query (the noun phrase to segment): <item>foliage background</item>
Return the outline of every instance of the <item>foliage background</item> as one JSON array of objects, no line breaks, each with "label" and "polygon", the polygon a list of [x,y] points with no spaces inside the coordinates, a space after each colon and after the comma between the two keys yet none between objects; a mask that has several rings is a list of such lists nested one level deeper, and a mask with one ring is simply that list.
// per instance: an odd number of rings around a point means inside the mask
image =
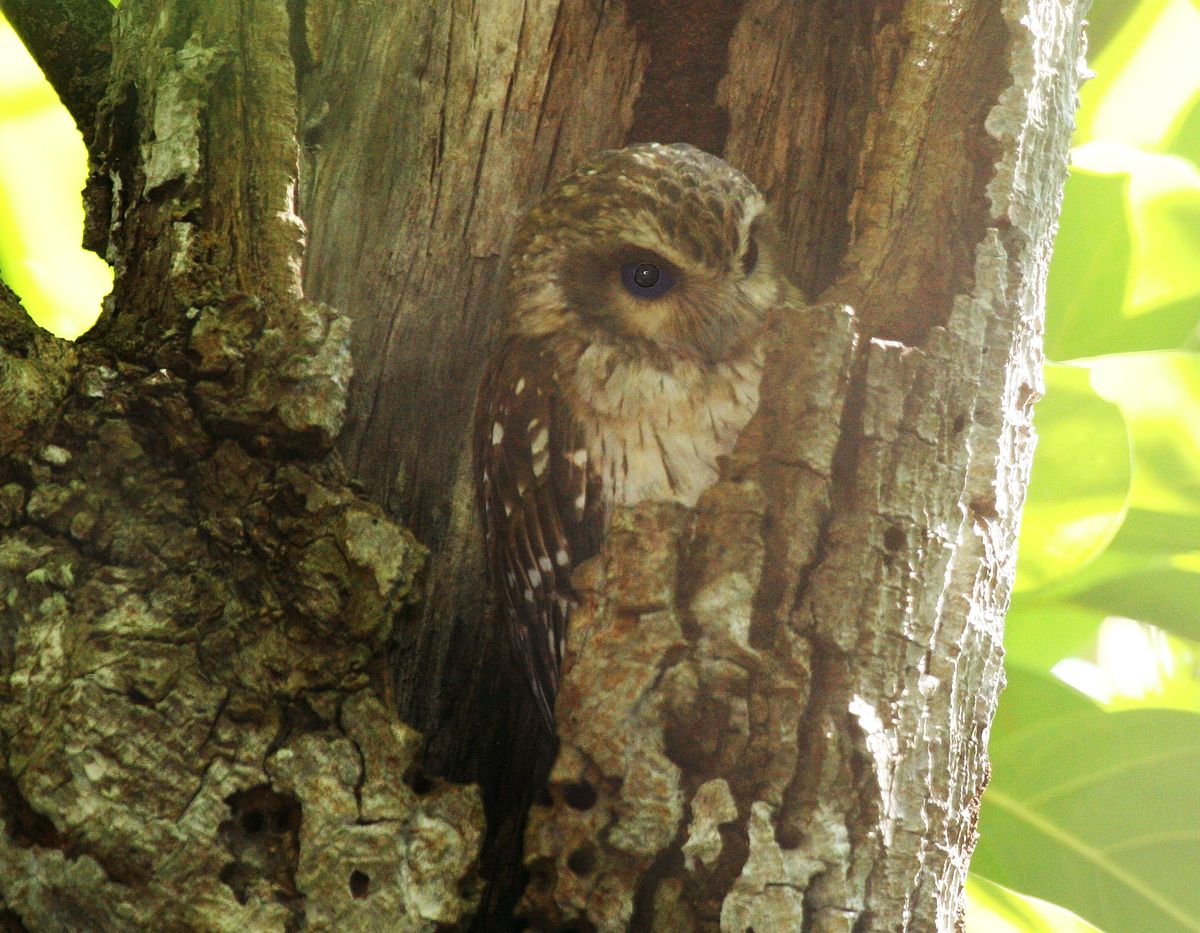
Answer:
[{"label": "foliage background", "polygon": [[[1090,63],[1097,76],[1083,90],[1073,157],[1047,295],[1046,394],[1035,415],[1040,439],[1022,533],[1017,586],[1007,624],[1008,686],[989,740],[994,774],[982,808],[967,919],[970,933],[1018,931],[1200,931],[1200,51],[1200,0],[1096,0],[1091,14]],[[86,154],[71,121],[8,26],[0,19],[0,271],[41,326],[74,338],[91,326],[112,273],[101,259],[78,248]]]}]

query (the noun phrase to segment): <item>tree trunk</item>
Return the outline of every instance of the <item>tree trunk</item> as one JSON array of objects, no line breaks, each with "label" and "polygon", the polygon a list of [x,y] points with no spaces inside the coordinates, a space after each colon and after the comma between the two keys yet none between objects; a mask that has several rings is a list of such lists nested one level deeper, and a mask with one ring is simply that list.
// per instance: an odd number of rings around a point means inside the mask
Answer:
[{"label": "tree trunk", "polygon": [[[89,242],[116,266],[117,281],[99,326],[74,347],[35,330],[4,295],[0,379],[0,581],[7,596],[0,636],[0,816],[0,906],[31,929],[434,929],[470,922],[483,820],[476,792],[429,774],[481,781],[492,811],[491,891],[475,927],[496,930],[519,891],[517,827],[547,755],[503,675],[497,624],[488,617],[466,442],[472,398],[496,314],[496,282],[514,218],[552,181],[593,150],[649,139],[692,142],[742,167],[774,204],[797,283],[815,304],[774,322],[761,406],[719,481],[692,512],[656,504],[617,514],[603,555],[582,568],[559,711],[561,750],[525,837],[531,880],[520,907],[536,929],[830,931],[953,929],[960,921],[976,811],[987,773],[985,738],[1002,680],[1000,638],[1032,445],[1029,416],[1039,388],[1041,305],[1080,72],[1084,0],[990,0],[538,2],[352,4],[333,0],[127,0],[113,17],[111,65],[56,80],[90,139]],[[21,24],[29,0],[1,1],[42,61],[55,52]],[[429,745],[386,713],[379,695],[428,736]],[[95,23],[95,5],[54,3]]]}]

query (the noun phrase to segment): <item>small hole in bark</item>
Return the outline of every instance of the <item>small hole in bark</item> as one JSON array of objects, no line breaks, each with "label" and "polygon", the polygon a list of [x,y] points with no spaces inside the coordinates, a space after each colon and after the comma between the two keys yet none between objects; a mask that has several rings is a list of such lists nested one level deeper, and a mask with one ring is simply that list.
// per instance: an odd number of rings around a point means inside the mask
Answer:
[{"label": "small hole in bark", "polygon": [[0,825],[6,829],[8,836],[22,846],[34,845],[49,848],[65,848],[66,844],[50,819],[35,810],[21,792],[15,780],[9,775],[0,773]]},{"label": "small hole in bark", "polygon": [[349,882],[350,892],[354,898],[359,899],[364,898],[369,894],[371,881],[369,876],[365,873],[359,870],[355,870],[350,873]]},{"label": "small hole in bark", "polygon": [[595,868],[596,860],[595,849],[591,846],[586,846],[572,852],[568,857],[567,862],[568,868],[577,875],[583,876],[589,874]]},{"label": "small hole in bark", "polygon": [[126,692],[126,696],[129,701],[135,705],[142,706],[153,706],[153,700],[138,688],[134,687],[130,687]]},{"label": "small hole in bark", "polygon": [[221,870],[218,876],[219,880],[230,888],[239,904],[246,904],[248,899],[245,885],[240,877],[241,873],[236,863],[228,863]]},{"label": "small hole in bark", "polygon": [[248,811],[242,815],[241,822],[242,829],[247,833],[252,834],[257,834],[263,831],[266,825],[266,818],[261,810],[255,809]]},{"label": "small hole in bark", "polygon": [[555,875],[553,860],[546,858],[537,858],[526,866],[529,877],[529,884],[534,887],[549,888],[553,883]]},{"label": "small hole in bark", "polygon": [[418,768],[413,768],[409,772],[406,778],[409,785],[415,794],[422,796],[427,794],[434,789],[434,781]]},{"label": "small hole in bark", "polygon": [[883,541],[886,550],[893,553],[900,550],[905,546],[906,538],[904,531],[898,525],[892,525],[885,531]]},{"label": "small hole in bark", "polygon": [[571,808],[582,811],[590,810],[597,802],[598,794],[594,787],[587,781],[581,781],[567,784],[563,790],[563,796],[565,801]]},{"label": "small hole in bark", "polygon": [[781,849],[788,850],[793,850],[800,847],[802,839],[802,834],[795,827],[789,826],[785,826],[777,829],[775,834],[777,842]]}]

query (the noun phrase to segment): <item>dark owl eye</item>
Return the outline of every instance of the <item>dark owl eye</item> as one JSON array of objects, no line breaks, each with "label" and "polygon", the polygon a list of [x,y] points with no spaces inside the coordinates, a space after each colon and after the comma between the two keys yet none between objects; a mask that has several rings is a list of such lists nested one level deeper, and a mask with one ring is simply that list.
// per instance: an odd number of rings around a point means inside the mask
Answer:
[{"label": "dark owl eye", "polygon": [[744,275],[750,275],[756,267],[758,260],[758,253],[757,240],[753,237],[751,237],[743,255],[741,260],[741,264]]},{"label": "dark owl eye", "polygon": [[674,279],[669,270],[656,263],[642,261],[623,264],[621,270],[622,281],[627,291],[636,297],[645,298],[655,298],[667,292],[674,284]]}]

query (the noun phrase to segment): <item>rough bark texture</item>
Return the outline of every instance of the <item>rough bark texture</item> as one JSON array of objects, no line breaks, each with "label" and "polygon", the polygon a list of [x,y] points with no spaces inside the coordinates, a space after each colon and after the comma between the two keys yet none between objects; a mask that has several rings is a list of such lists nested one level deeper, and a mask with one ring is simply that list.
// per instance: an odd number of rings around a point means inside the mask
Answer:
[{"label": "rough bark texture", "polygon": [[[305,102],[321,119],[304,210],[315,222],[308,287],[354,317],[357,371],[342,448],[353,471],[434,549],[425,602],[396,652],[395,690],[406,715],[432,733],[440,767],[502,783],[522,776],[490,773],[491,736],[519,718],[488,687],[499,652],[484,613],[463,435],[493,307],[497,261],[515,213],[591,149],[644,139],[687,140],[723,154],[762,186],[780,214],[797,280],[808,294],[854,307],[854,350],[842,312],[817,314],[780,346],[838,365],[839,382],[796,383],[793,415],[764,406],[764,419],[783,419],[771,437],[826,432],[778,455],[750,446],[744,469],[691,517],[641,515],[642,541],[682,540],[676,581],[644,606],[609,579],[577,625],[596,634],[567,681],[554,807],[535,815],[529,842],[539,885],[525,901],[540,922],[667,924],[671,903],[695,903],[697,923],[792,930],[801,907],[813,929],[951,926],[959,910],[977,797],[987,777],[983,743],[1001,681],[999,640],[1031,447],[1028,413],[1038,391],[1039,313],[1079,75],[1083,3],[895,0],[872,3],[514,3],[398,6],[380,18],[333,15]],[[705,753],[673,746],[670,710],[682,707]],[[351,80],[380,90],[356,108],[331,108]],[[711,865],[689,855],[690,826],[715,849]],[[635,709],[615,700],[638,683],[655,685]],[[619,540],[601,564],[640,563]],[[646,625],[627,625],[628,605],[645,608]],[[658,782],[658,797],[623,767]],[[353,275],[345,268],[346,241],[355,242]],[[691,680],[706,703],[687,707]],[[629,763],[610,746],[626,736]],[[387,178],[386,199],[368,197]],[[708,642],[706,625],[729,634]],[[638,645],[638,668],[623,653]]]},{"label": "rough bark texture", "polygon": [[376,696],[369,676],[401,606],[413,598],[425,549],[349,483],[330,449],[341,426],[350,368],[348,319],[300,293],[303,226],[292,209],[298,162],[295,75],[284,3],[123,3],[113,29],[113,60],[93,137],[89,202],[118,279],[99,326],[74,347],[35,328],[6,293],[0,313],[0,409],[6,413],[0,433],[0,817],[0,903],[7,921],[36,931],[432,929],[459,923],[474,907],[482,814],[478,793],[421,775],[419,735],[401,724]]},{"label": "rough bark texture", "polygon": [[[0,612],[0,920],[34,929],[430,929],[466,923],[475,903],[482,820],[478,794],[428,774],[481,780],[493,813],[493,891],[476,928],[497,930],[516,896],[520,808],[547,757],[519,696],[507,691],[483,580],[466,451],[467,420],[492,325],[504,245],[517,215],[554,179],[595,149],[646,139],[693,141],[746,170],[776,206],[797,281],[815,305],[777,317],[760,410],[721,479],[692,512],[659,505],[617,514],[605,553],[583,568],[560,707],[562,748],[525,838],[531,881],[520,907],[537,929],[831,931],[952,929],[959,922],[991,716],[1002,681],[1000,639],[1032,442],[1028,415],[1039,388],[1039,318],[1079,73],[1083,0],[604,2],[584,0],[356,4],[334,0],[126,0],[113,21],[111,69],[92,126],[88,241],[116,266],[118,280],[99,327],[74,347],[39,331],[0,295]],[[385,710],[380,692],[429,737],[429,747]]]}]

